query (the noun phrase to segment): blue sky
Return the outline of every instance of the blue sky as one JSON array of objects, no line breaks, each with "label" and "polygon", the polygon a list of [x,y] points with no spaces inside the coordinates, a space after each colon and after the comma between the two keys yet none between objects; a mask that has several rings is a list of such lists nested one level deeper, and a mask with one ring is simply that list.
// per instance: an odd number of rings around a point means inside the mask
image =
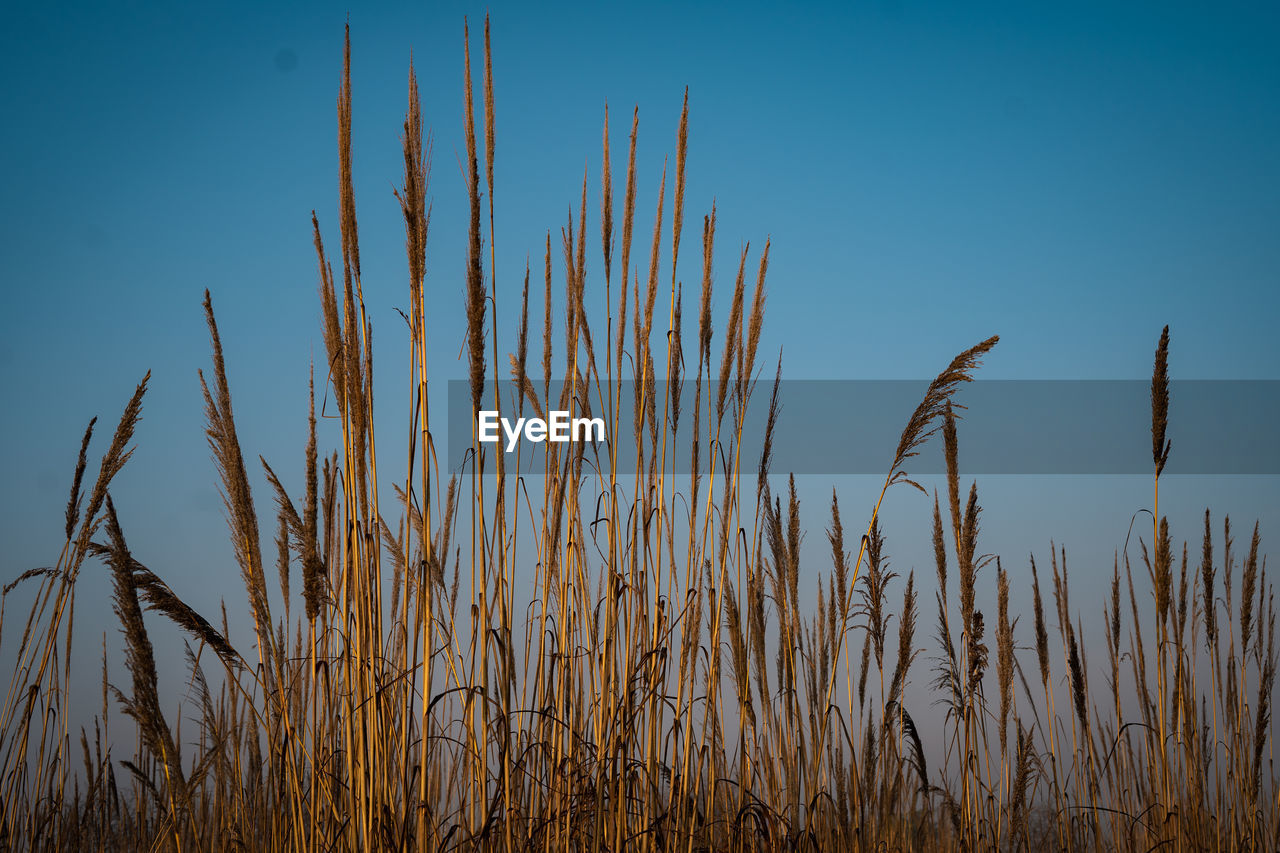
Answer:
[{"label": "blue sky", "polygon": [[[612,108],[616,174],[621,172],[631,108],[641,108],[637,240],[647,242],[663,157],[673,150],[682,92],[690,87],[690,148],[683,278],[696,280],[698,225],[714,199],[719,207],[719,313],[739,245],[773,239],[764,352],[785,348],[784,375],[795,378],[919,378],[933,375],[958,351],[995,332],[1003,336],[983,375],[994,378],[1144,378],[1161,326],[1172,325],[1174,377],[1280,379],[1280,239],[1280,9],[1273,4],[1177,3],[972,4],[890,2],[829,5],[559,5],[390,3],[352,11],[355,179],[367,297],[377,333],[384,448],[402,438],[404,331],[394,310],[407,302],[400,214],[390,191],[402,174],[398,140],[411,52],[435,140],[428,287],[439,312],[431,355],[437,378],[460,378],[465,189],[460,172],[463,15],[478,32],[486,7],[492,15],[498,127],[497,234],[501,335],[510,336],[524,263],[578,202],[584,165],[595,218],[604,104]],[[321,350],[310,210],[336,246],[336,99],[346,7],[332,4],[49,4],[10,8],[1,41],[4,181],[0,223],[0,384],[8,403],[0,417],[6,486],[0,496],[3,577],[57,559],[63,506],[84,422],[98,414],[107,432],[143,372],[154,371],[135,458],[115,487],[123,523],[139,558],[204,607],[239,594],[205,439],[196,370],[209,364],[199,300],[208,286],[220,319],[245,453],[265,455],[290,483],[300,473],[309,359]],[[1132,514],[1150,502],[1149,481],[1132,478],[994,478],[985,494],[987,547],[1019,565],[1053,536],[1108,574]],[[1205,504],[1274,536],[1280,497],[1275,478],[1184,478],[1161,495],[1175,518],[1175,538],[1196,541]],[[930,572],[923,502],[904,492],[885,511],[905,529],[897,566]],[[820,545],[827,483],[812,483],[809,542]],[[851,513],[872,485],[849,477]]]}]

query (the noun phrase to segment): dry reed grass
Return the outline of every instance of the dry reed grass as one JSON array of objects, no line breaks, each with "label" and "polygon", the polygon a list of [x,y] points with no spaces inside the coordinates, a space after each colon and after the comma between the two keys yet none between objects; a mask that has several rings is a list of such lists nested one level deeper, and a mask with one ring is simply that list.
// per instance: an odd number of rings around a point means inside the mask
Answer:
[{"label": "dry reed grass", "polygon": [[[678,125],[671,222],[664,218],[667,172],[662,173],[647,271],[632,265],[638,111],[632,115],[620,232],[616,232],[607,109],[602,143],[601,234],[605,307],[602,380],[588,306],[586,194],[562,231],[565,289],[563,396],[554,400],[552,237],[545,239],[542,383],[528,374],[529,268],[525,269],[516,351],[507,357],[518,394],[493,406],[600,412],[608,424],[604,452],[547,444],[541,481],[474,442],[460,479],[437,460],[428,405],[427,335],[440,333],[426,295],[429,154],[415,74],[409,70],[401,202],[408,262],[411,418],[397,517],[382,514],[374,426],[372,332],[365,310],[351,169],[350,43],[338,96],[341,281],[336,278],[313,213],[326,357],[321,373],[336,402],[343,447],[320,459],[312,381],[301,510],[263,459],[277,507],[277,569],[284,615],[271,610],[254,501],[240,445],[212,300],[204,297],[215,370],[204,390],[209,438],[254,630],[254,651],[236,650],[225,624],[218,630],[131,555],[108,487],[126,462],[147,379],[127,405],[86,503],[80,494],[94,423],[85,431],[66,511],[66,541],[55,568],[24,573],[3,592],[35,589],[0,716],[0,845],[7,849],[572,850],[735,850],[1278,849],[1280,820],[1269,739],[1276,660],[1274,598],[1256,525],[1236,588],[1230,521],[1216,541],[1206,512],[1199,570],[1177,561],[1157,495],[1169,445],[1168,329],[1160,336],[1151,386],[1155,502],[1151,543],[1140,544],[1155,606],[1135,590],[1128,553],[1118,553],[1105,618],[1109,692],[1092,691],[1079,611],[1071,606],[1065,549],[1049,547],[1058,640],[1051,640],[1034,556],[1032,626],[1010,616],[1011,573],[980,551],[978,484],[962,489],[954,395],[998,340],[995,336],[960,354],[939,374],[908,419],[855,557],[833,491],[828,532],[830,567],[801,565],[802,515],[794,479],[776,496],[769,476],[782,366],[778,359],[763,448],[742,447],[743,420],[756,382],[770,246],[765,242],[749,302],[745,292],[750,246],[738,258],[719,363],[712,360],[715,209],[704,217],[696,341],[683,346],[683,288],[677,273],[686,199],[688,92]],[[904,465],[939,431],[944,442],[949,530],[935,492],[932,535],[938,583],[934,685],[945,714],[943,761],[931,763],[903,693],[919,657],[917,581],[909,572],[899,605],[879,507],[891,485],[912,482]],[[494,248],[495,100],[487,19],[484,33],[482,187],[469,51],[464,30],[468,255],[463,291],[471,407],[479,410],[500,362],[488,299],[501,300]],[[76,578],[88,555],[109,565],[131,683],[113,694],[138,731],[138,751],[126,761],[112,754],[105,649],[102,710],[80,737],[83,771],[73,772],[69,726],[83,715],[67,705]],[[172,621],[190,637],[191,718],[164,715],[145,611]],[[663,235],[671,230],[666,328],[657,311]],[[619,465],[616,444],[633,429],[635,468]],[[692,379],[694,406],[682,414],[677,389]],[[169,719],[194,719],[197,733],[180,736]],[[1033,688],[1023,671],[1032,649],[1040,682]],[[482,193],[489,199],[487,287]],[[688,452],[693,474],[677,475],[676,454]],[[205,676],[205,647],[216,655],[216,678]],[[1126,659],[1137,699],[1121,687]],[[757,475],[755,502],[740,482]],[[658,395],[658,368],[673,392]],[[621,397],[633,380],[630,414]]]}]

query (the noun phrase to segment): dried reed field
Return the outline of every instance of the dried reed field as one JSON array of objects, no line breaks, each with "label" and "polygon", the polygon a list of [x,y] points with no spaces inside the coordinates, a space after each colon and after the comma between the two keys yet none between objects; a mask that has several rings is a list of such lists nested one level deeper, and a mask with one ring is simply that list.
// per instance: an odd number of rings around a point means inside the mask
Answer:
[{"label": "dried reed field", "polygon": [[[126,405],[95,474],[89,471],[96,422],[86,428],[66,509],[65,539],[55,565],[5,580],[0,642],[14,664],[0,709],[0,847],[18,850],[836,851],[855,850],[1280,850],[1280,810],[1270,734],[1276,663],[1274,602],[1257,524],[1241,535],[1206,509],[1203,530],[1172,532],[1158,502],[1169,443],[1168,327],[1157,341],[1151,382],[1152,506],[1114,561],[1104,636],[1086,638],[1062,548],[1040,561],[982,556],[979,484],[961,482],[962,426],[952,399],[999,339],[978,341],[939,371],[904,427],[871,514],[851,520],[834,493],[822,518],[828,558],[801,561],[802,517],[794,479],[770,470],[782,367],[761,352],[770,246],[742,249],[721,279],[728,320],[713,329],[716,210],[703,215],[700,236],[685,233],[687,94],[670,171],[644,178],[660,186],[651,237],[636,206],[638,113],[632,115],[619,188],[606,111],[599,187],[587,186],[557,245],[548,232],[539,269],[495,271],[495,106],[487,20],[475,86],[469,36],[464,37],[469,246],[461,295],[448,275],[426,275],[429,161],[415,73],[409,71],[400,202],[407,255],[410,424],[389,424],[374,417],[374,340],[365,304],[352,167],[349,41],[338,99],[340,245],[325,245],[313,216],[324,351],[314,370],[303,482],[287,483],[241,448],[219,330],[212,296],[204,300],[213,364],[201,377],[208,432],[245,595],[216,614],[196,612],[132,549],[110,488],[129,460],[149,375]],[[464,324],[471,410],[540,417],[554,409],[604,418],[605,441],[535,445],[543,467],[535,477],[487,443],[441,457],[442,415],[429,411],[427,340]],[[109,571],[125,660],[85,666],[90,640],[74,639],[77,578]],[[910,462],[927,441],[945,447],[946,494],[933,493],[932,530],[883,530],[880,502],[911,494]],[[186,636],[190,689],[179,713],[160,687],[150,630],[167,620]],[[884,557],[895,537],[932,539],[938,596],[921,602],[914,572],[900,578]],[[945,720],[941,751],[927,749],[917,718],[903,694],[909,681],[930,683]],[[743,446],[744,415],[751,395],[770,395],[764,445]],[[675,262],[692,241],[701,253],[701,287],[686,300]],[[101,708],[71,707],[71,682],[102,678]],[[317,397],[341,423],[341,447],[319,446]],[[493,310],[520,300],[515,342],[493,334]],[[1033,613],[1010,614],[1012,577],[1030,578]],[[232,636],[225,609],[241,608],[252,617],[252,636]],[[249,471],[262,464],[273,493],[253,494]],[[598,203],[600,234],[587,234],[587,209]],[[494,394],[497,381],[513,383],[518,395]],[[620,437],[635,443],[620,465]]]}]

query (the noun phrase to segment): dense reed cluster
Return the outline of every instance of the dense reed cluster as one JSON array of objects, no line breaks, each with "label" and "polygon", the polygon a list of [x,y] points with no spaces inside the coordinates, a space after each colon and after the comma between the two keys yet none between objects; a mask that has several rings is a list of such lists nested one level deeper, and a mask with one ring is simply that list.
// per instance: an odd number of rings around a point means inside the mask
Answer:
[{"label": "dense reed cluster", "polygon": [[[490,312],[517,292],[496,268],[494,92],[486,21],[480,118],[473,95],[469,38],[464,37],[468,250],[462,292],[471,408],[522,414],[561,409],[605,418],[605,443],[539,444],[536,473],[480,442],[443,460],[429,408],[427,342],[457,299],[457,285],[426,279],[429,161],[416,79],[410,70],[400,201],[407,245],[410,419],[405,457],[379,453],[373,395],[374,344],[363,288],[351,163],[350,45],[338,100],[341,243],[334,262],[313,216],[326,361],[317,371],[341,422],[342,447],[320,452],[313,381],[304,480],[294,492],[260,459],[274,496],[276,593],[272,586],[212,301],[203,301],[214,358],[204,389],[208,434],[254,633],[245,639],[201,616],[133,555],[109,491],[128,458],[148,379],[129,401],[85,501],[82,492],[94,422],[85,432],[66,513],[66,539],[55,567],[23,574],[3,590],[32,602],[19,630],[0,617],[0,638],[15,663],[0,712],[0,845],[6,849],[655,851],[764,850],[1280,850],[1280,815],[1269,735],[1276,664],[1274,603],[1257,527],[1239,552],[1228,520],[1206,516],[1199,559],[1176,547],[1157,496],[1169,449],[1168,328],[1156,349],[1151,401],[1156,504],[1137,566],[1119,549],[1112,572],[1101,669],[1089,667],[1081,611],[1070,602],[1066,551],[1051,545],[1048,572],[1031,559],[1032,620],[1010,615],[1011,571],[981,550],[978,484],[962,485],[955,394],[998,340],[993,337],[960,354],[939,374],[907,421],[877,501],[854,544],[833,491],[822,566],[806,555],[797,487],[770,472],[782,364],[760,382],[769,248],[735,257],[727,321],[713,329],[716,210],[703,217],[699,301],[687,327],[678,264],[684,227],[688,97],[677,130],[674,176],[662,173],[647,260],[635,245],[638,111],[631,119],[620,227],[615,216],[608,115],[604,127],[599,204],[601,262],[588,283],[587,180],[556,251],[545,238],[541,365],[530,363],[530,269],[524,269],[515,351],[503,354]],[[917,533],[882,530],[879,507],[893,485],[914,485],[906,467],[926,441],[941,439],[946,455],[946,495],[934,494],[932,540],[937,576],[933,645],[924,644],[919,583],[891,569],[887,542]],[[72,654],[77,579],[86,562],[110,572],[128,683],[103,659],[101,709],[71,708],[68,685],[87,676]],[[148,623],[167,618],[187,634],[191,697],[177,718],[163,711]],[[931,682],[945,715],[941,752],[923,737],[904,692],[911,679]],[[753,394],[770,392],[763,446],[743,446],[744,419]],[[122,709],[137,735],[128,759],[112,751],[111,708]]]}]

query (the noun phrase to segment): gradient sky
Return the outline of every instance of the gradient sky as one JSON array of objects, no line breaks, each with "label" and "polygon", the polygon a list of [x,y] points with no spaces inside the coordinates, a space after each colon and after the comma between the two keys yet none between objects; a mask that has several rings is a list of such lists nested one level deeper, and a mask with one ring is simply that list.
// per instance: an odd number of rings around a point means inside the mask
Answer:
[{"label": "gradient sky", "polygon": [[[720,315],[738,247],[773,239],[764,353],[784,348],[784,375],[795,378],[921,378],[933,375],[958,351],[995,332],[1003,337],[982,375],[993,378],[1140,378],[1148,375],[1160,327],[1171,324],[1173,377],[1280,379],[1280,50],[1280,8],[1274,4],[1134,3],[1012,4],[882,2],[779,8],[755,5],[491,5],[496,86],[499,333],[510,336],[524,262],[577,203],[586,166],[592,219],[597,216],[601,126],[608,102],[619,173],[632,106],[640,105],[638,243],[647,243],[663,157],[673,150],[682,91],[689,86],[690,137],[684,268],[695,281],[700,216],[718,203]],[[64,504],[84,422],[100,414],[99,453],[136,381],[153,370],[135,457],[113,491],[136,556],[207,612],[240,591],[205,441],[196,369],[210,365],[200,297],[210,287],[221,324],[245,454],[263,453],[289,484],[300,482],[308,360],[322,350],[309,214],[315,209],[330,245],[336,245],[336,98],[346,6],[330,4],[48,4],[8,8],[1,38],[4,181],[0,225],[0,378],[7,403],[0,417],[5,483],[0,499],[3,580],[58,558]],[[484,5],[384,3],[379,12],[352,10],[355,179],[366,289],[380,362],[381,447],[399,447],[403,434],[404,332],[395,310],[407,302],[402,222],[391,190],[401,178],[399,136],[411,53],[435,140],[428,287],[437,312],[430,354],[437,378],[461,378],[465,187],[460,170],[463,15],[479,30]],[[1148,478],[996,478],[983,481],[985,547],[1021,568],[1033,547],[1046,558],[1050,536],[1082,556],[1080,603],[1110,566],[1133,514],[1151,502]],[[1161,493],[1177,539],[1197,540],[1204,505],[1275,537],[1280,506],[1278,478],[1183,478]],[[886,532],[897,567],[930,573],[923,499],[903,491],[886,504]],[[818,555],[829,481],[806,483],[810,545]],[[874,484],[846,477],[841,501],[857,516]],[[89,636],[115,626],[91,612]],[[88,595],[105,595],[106,579],[89,577]]]}]

